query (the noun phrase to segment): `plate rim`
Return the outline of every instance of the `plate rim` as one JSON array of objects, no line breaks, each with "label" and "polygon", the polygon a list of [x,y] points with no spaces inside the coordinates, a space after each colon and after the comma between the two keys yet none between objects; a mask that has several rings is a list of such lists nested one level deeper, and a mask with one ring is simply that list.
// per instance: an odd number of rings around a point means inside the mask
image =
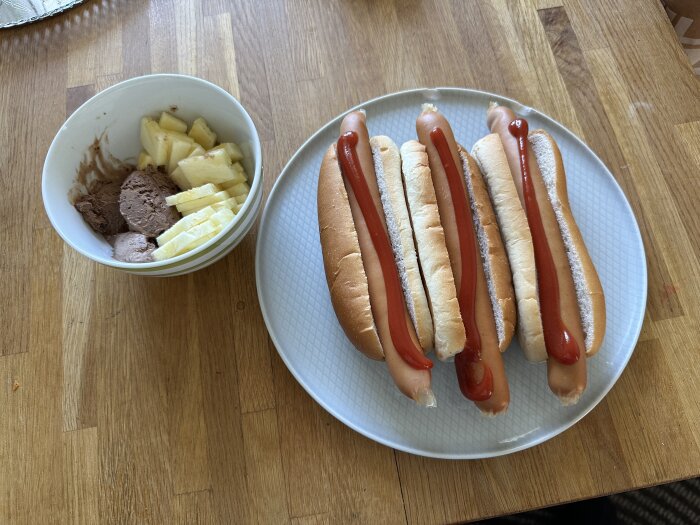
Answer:
[{"label": "plate rim", "polygon": [[[268,334],[272,341],[278,354],[293,377],[311,397],[315,401],[336,419],[363,436],[392,449],[419,456],[437,459],[458,460],[486,459],[508,455],[537,446],[567,431],[592,411],[613,388],[626,368],[636,348],[644,321],[648,296],[648,276],[646,254],[639,224],[627,197],[617,180],[602,160],[579,136],[555,119],[543,112],[505,96],[478,89],[446,86],[430,88],[412,88],[382,95],[362,102],[334,117],[318,129],[305,141],[301,144],[287,162],[276,179],[271,190],[266,199],[257,234],[255,257],[255,275],[258,300]],[[271,322],[263,298],[260,270],[261,266],[262,241],[270,208],[269,203],[275,196],[296,160],[310,143],[349,113],[390,98],[422,93],[426,101],[430,101],[431,94],[443,92],[484,96],[508,103],[509,107],[518,113],[525,114],[535,113],[556,125],[562,133],[567,134],[582,146],[612,179],[614,189],[622,199],[627,212],[632,219],[635,229],[635,239],[641,254],[641,264],[640,271],[643,275],[642,305],[633,330],[635,342],[609,383],[589,404],[584,410],[553,430],[531,441],[520,444],[511,448],[483,453],[447,453],[430,451],[408,446],[378,435],[354,423],[334,410],[302,380],[298,372],[290,363],[285,354],[281,351],[278,337],[271,329]]]}]

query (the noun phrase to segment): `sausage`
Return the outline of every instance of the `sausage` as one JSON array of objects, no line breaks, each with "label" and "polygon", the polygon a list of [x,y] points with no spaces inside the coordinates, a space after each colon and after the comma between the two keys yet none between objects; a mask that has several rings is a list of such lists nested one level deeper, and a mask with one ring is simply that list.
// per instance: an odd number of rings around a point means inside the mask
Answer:
[{"label": "sausage", "polygon": [[[435,400],[431,387],[431,372],[427,370],[419,370],[412,367],[401,358],[393,343],[389,328],[387,296],[381,266],[365,220],[351,187],[345,180],[345,185],[358,238],[363,264],[367,277],[372,312],[389,371],[400,391],[420,404],[428,406],[435,406]],[[346,115],[341,124],[341,135],[352,130],[359,136],[356,150],[358,158],[373,200],[385,231],[387,229],[377,183],[373,158],[370,145],[365,114],[358,111]],[[409,334],[416,347],[421,348],[405,304],[403,304],[405,321],[408,327]]]},{"label": "sausage", "polygon": [[[587,380],[584,337],[579,308],[571,268],[569,264],[562,235],[539,168],[531,148],[529,148],[529,167],[537,201],[547,240],[554,262],[558,280],[562,320],[571,333],[580,350],[580,357],[573,365],[565,365],[550,357],[547,361],[548,367],[548,380],[550,388],[565,404],[577,401],[586,386]],[[518,147],[517,142],[507,127],[517,117],[511,109],[501,106],[491,106],[487,115],[487,123],[492,132],[496,133],[500,136],[521,203],[525,209]]]},{"label": "sausage", "polygon": [[[460,251],[460,243],[453,202],[446,174],[438,152],[429,133],[438,126],[445,135],[455,164],[460,175],[463,190],[466,195],[467,190],[461,161],[451,127],[443,115],[433,110],[426,110],[417,118],[416,127],[419,141],[426,147],[440,215],[457,291],[461,289],[462,267]],[[486,413],[494,414],[504,411],[508,406],[510,397],[508,384],[501,355],[492,305],[481,258],[477,255],[475,317],[481,340],[481,357],[491,370],[493,377],[493,388],[491,397],[484,401],[475,401],[479,409]],[[471,335],[467,333],[468,340]]]}]

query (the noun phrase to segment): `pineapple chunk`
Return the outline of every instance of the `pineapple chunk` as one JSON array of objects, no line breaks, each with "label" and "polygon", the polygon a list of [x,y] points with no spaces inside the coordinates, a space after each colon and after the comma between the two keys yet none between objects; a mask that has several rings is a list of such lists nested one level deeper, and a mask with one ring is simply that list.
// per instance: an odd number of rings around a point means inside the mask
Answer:
[{"label": "pineapple chunk", "polygon": [[139,155],[137,163],[137,170],[143,170],[149,165],[155,165],[151,156],[143,150]]},{"label": "pineapple chunk", "polygon": [[245,176],[240,173],[236,171],[233,178],[230,180],[220,184],[221,189],[227,189],[237,185],[238,184],[246,182]]},{"label": "pineapple chunk", "polygon": [[187,157],[192,147],[190,142],[182,140],[176,137],[171,140],[171,148],[168,166],[168,172],[171,173],[178,167],[178,162]]},{"label": "pineapple chunk", "polygon": [[188,155],[188,157],[198,156],[202,156],[206,154],[206,150],[200,145],[195,142],[193,142],[193,146],[191,150]]},{"label": "pineapple chunk", "polygon": [[179,234],[190,229],[195,226],[209,219],[216,211],[211,205],[194,212],[188,216],[181,219],[171,227],[159,236],[156,240],[159,246],[162,246]]},{"label": "pineapple chunk", "polygon": [[209,196],[221,191],[215,184],[211,183],[169,196],[165,198],[167,204],[171,206],[184,203],[193,200]]},{"label": "pineapple chunk", "polygon": [[158,123],[160,127],[164,130],[177,131],[175,132],[186,133],[187,131],[187,124],[180,119],[166,112],[162,112]]},{"label": "pineapple chunk", "polygon": [[181,190],[190,190],[193,186],[189,182],[182,171],[179,165],[174,171],[169,174],[171,178],[177,185]]},{"label": "pineapple chunk", "polygon": [[235,199],[238,204],[243,204],[247,198],[248,197],[248,193],[247,193],[239,195],[233,197],[235,198]]},{"label": "pineapple chunk", "polygon": [[141,144],[148,154],[152,157],[153,161],[156,166],[167,165],[170,148],[170,140],[168,136],[152,118],[146,117],[141,118],[140,135]]},{"label": "pineapple chunk", "polygon": [[189,157],[180,161],[179,166],[192,186],[199,186],[210,182],[215,183],[223,183],[235,179],[237,173],[234,169],[228,156],[223,149],[200,156]]},{"label": "pineapple chunk", "polygon": [[235,162],[232,167],[244,177],[247,182],[248,178],[244,168],[240,162]]},{"label": "pineapple chunk", "polygon": [[233,220],[235,216],[231,209],[225,207],[216,211],[209,219],[212,223],[217,224],[223,227]]},{"label": "pineapple chunk", "polygon": [[208,220],[193,227],[187,231],[180,233],[153,252],[153,259],[158,261],[174,257],[191,250],[203,244],[221,231],[222,226]]},{"label": "pineapple chunk", "polygon": [[189,136],[185,133],[182,133],[177,131],[167,130],[163,130],[170,138],[172,140],[180,140],[188,143],[192,148],[196,144],[194,140]]},{"label": "pineapple chunk", "polygon": [[237,206],[236,197],[231,197],[227,199],[213,204],[210,206],[215,210],[219,210],[223,208],[226,208],[231,210]]},{"label": "pineapple chunk", "polygon": [[222,144],[227,151],[233,162],[238,162],[243,160],[243,154],[239,146],[235,143],[224,143]]},{"label": "pineapple chunk", "polygon": [[233,167],[234,171],[236,171],[237,175],[235,178],[230,181],[227,181],[228,186],[230,187],[241,182],[248,182],[248,177],[243,167],[239,162],[234,162]]},{"label": "pineapple chunk", "polygon": [[213,152],[221,150],[226,152],[230,159],[230,156],[228,152],[224,147],[223,144],[220,144],[216,146],[208,150],[207,149],[207,153],[213,153]]},{"label": "pineapple chunk", "polygon": [[249,193],[250,189],[249,185],[245,182],[243,182],[230,187],[225,191],[228,191],[231,196],[237,196]]},{"label": "pineapple chunk", "polygon": [[181,212],[188,212],[195,211],[207,206],[227,199],[231,197],[226,191],[221,191],[211,195],[189,201],[176,205],[177,210]]},{"label": "pineapple chunk", "polygon": [[238,213],[242,207],[245,199],[241,200],[240,196],[235,197],[231,197],[223,201],[212,204],[211,207],[217,210],[224,208],[230,209],[234,214]]},{"label": "pineapple chunk", "polygon": [[216,134],[210,129],[205,120],[201,117],[198,117],[193,123],[188,135],[207,150],[213,148],[216,142]]},{"label": "pineapple chunk", "polygon": [[241,149],[237,144],[233,143],[221,143],[221,144],[211,149],[210,151],[221,149],[225,150],[233,162],[237,162],[243,159],[243,155]]}]

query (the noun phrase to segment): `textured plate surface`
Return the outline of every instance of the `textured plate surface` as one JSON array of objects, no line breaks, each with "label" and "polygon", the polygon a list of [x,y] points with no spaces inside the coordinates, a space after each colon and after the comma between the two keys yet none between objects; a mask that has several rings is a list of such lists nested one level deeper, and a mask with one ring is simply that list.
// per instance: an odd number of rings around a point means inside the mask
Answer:
[{"label": "textured plate surface", "polygon": [[36,22],[45,18],[59,14],[82,3],[85,0],[0,0],[0,29]]},{"label": "textured plate surface", "polygon": [[358,106],[367,110],[370,135],[387,134],[400,146],[404,141],[415,138],[415,120],[423,102],[433,101],[451,122],[457,139],[468,148],[488,132],[484,115],[489,100],[498,100],[529,119],[531,129],[544,128],[558,141],[564,160],[572,209],[600,276],[606,297],[607,329],[603,346],[597,355],[589,361],[589,386],[577,405],[563,408],[547,388],[546,365],[527,363],[516,341],[503,355],[511,389],[511,405],[506,415],[486,419],[460,393],[452,364],[436,362],[433,374],[433,386],[439,406],[434,409],[421,409],[397,391],[384,364],[370,360],[355,350],[346,338],[334,315],[325,281],[317,223],[316,188],[319,167],[327,146],[336,140],[341,115],[315,133],[290,160],[274,186],[262,218],[256,256],[256,276],[261,307],[271,336],[286,366],[310,395],[335,417],[362,434],[381,443],[413,454],[454,459],[484,458],[510,453],[541,443],[570,427],[596,406],[616,382],[633,352],[642,324],[646,301],[647,279],[645,258],[640,233],[629,205],[611,173],[583,142],[551,118],[503,97],[465,89],[443,88],[402,92],[382,97]]}]

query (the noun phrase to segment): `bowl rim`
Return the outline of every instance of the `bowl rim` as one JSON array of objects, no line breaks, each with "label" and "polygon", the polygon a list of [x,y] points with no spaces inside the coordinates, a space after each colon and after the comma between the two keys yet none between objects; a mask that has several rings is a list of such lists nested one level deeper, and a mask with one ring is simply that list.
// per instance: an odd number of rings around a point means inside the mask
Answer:
[{"label": "bowl rim", "polygon": [[158,73],[134,77],[117,83],[95,94],[78,107],[63,123],[55,135],[47,152],[42,169],[42,201],[45,212],[53,228],[68,245],[82,255],[98,263],[118,269],[147,274],[181,266],[211,252],[212,247],[235,237],[231,232],[250,211],[253,199],[246,199],[241,209],[231,222],[214,237],[203,244],[192,250],[172,258],[144,263],[132,263],[119,261],[111,257],[107,258],[90,253],[78,247],[63,230],[47,204],[49,160],[56,152],[58,139],[83,110],[96,103],[98,99],[114,91],[153,79],[167,79],[179,82],[192,82],[217,92],[229,100],[242,114],[246,126],[252,133],[253,156],[255,160],[254,173],[250,191],[251,196],[261,190],[263,161],[260,137],[254,122],[245,108],[233,95],[221,87],[207,80],[195,76],[172,73]]}]

